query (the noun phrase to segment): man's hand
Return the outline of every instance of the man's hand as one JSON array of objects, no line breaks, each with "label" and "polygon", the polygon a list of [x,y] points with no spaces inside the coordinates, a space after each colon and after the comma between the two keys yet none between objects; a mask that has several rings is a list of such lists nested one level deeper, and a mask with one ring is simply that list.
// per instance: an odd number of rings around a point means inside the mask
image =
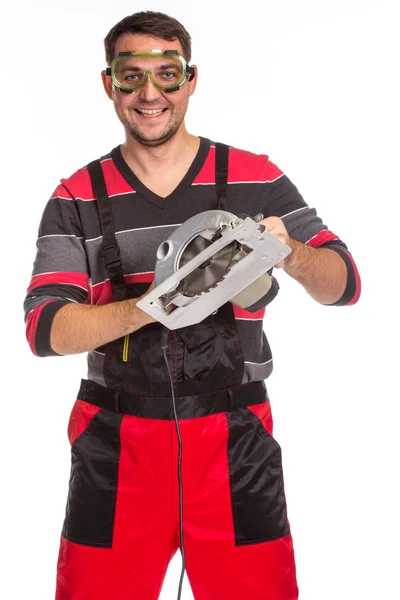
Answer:
[{"label": "man's hand", "polygon": [[322,304],[333,304],[341,298],[345,290],[347,282],[347,267],[340,255],[328,248],[313,248],[290,237],[282,220],[278,217],[273,216],[262,220],[260,224],[264,225],[269,232],[292,249],[291,253],[284,259],[278,263],[275,267],[284,269],[286,273],[300,283],[315,300]]},{"label": "man's hand", "polygon": [[[293,249],[293,241],[290,237],[282,220],[278,217],[272,216],[259,221],[259,225],[260,224],[264,225],[267,231],[269,232],[282,242],[288,246]],[[275,268],[285,268],[291,255],[289,254],[287,257],[275,265]]]},{"label": "man's hand", "polygon": [[[142,310],[137,307],[142,313],[144,322],[143,323],[144,325],[147,324],[151,322],[157,322],[157,319],[154,318],[146,313],[146,312]],[[155,282],[154,278],[150,286],[146,292],[141,297],[136,299],[135,302],[137,302],[143,298],[157,287],[155,283]],[[173,311],[176,307],[176,305],[172,304],[168,305],[170,306],[165,307],[165,310],[169,313]]]}]

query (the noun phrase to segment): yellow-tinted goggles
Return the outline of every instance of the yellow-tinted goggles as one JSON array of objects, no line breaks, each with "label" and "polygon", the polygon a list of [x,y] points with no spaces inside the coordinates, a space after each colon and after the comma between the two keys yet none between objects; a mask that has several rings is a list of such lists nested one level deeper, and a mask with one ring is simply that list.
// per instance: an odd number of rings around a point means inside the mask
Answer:
[{"label": "yellow-tinted goggles", "polygon": [[194,75],[194,68],[189,66],[185,59],[175,50],[144,50],[132,52],[122,52],[112,61],[111,66],[106,69],[106,75],[111,76],[113,83],[121,92],[132,93],[137,91],[144,86],[149,79],[158,90],[166,92],[171,92],[178,91],[184,84],[186,80],[190,81]]}]

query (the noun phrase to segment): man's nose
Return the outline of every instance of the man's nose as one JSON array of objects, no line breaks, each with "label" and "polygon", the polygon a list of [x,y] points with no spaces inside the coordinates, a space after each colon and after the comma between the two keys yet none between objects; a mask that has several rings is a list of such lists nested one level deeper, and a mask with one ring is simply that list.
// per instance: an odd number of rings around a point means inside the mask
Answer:
[{"label": "man's nose", "polygon": [[159,98],[160,96],[160,91],[154,86],[149,77],[147,77],[147,81],[141,89],[139,93],[140,97],[144,100],[148,101],[149,102],[153,101]]}]

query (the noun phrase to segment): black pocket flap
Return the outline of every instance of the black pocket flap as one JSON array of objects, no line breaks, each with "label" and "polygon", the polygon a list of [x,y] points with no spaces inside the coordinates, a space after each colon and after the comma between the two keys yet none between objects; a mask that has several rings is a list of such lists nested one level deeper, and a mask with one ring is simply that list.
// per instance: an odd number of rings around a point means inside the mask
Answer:
[{"label": "black pocket flap", "polygon": [[176,330],[176,332],[190,351],[197,347],[211,339],[216,335],[216,332],[212,322],[205,320],[198,324],[193,325],[182,328]]}]

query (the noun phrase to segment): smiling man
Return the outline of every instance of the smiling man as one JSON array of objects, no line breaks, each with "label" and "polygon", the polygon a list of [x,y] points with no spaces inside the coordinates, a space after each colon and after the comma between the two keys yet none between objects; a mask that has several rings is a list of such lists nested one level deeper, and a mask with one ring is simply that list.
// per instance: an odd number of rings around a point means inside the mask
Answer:
[{"label": "smiling man", "polygon": [[[113,100],[115,110],[125,129],[126,141],[121,147],[122,156],[141,181],[162,198],[167,197],[184,177],[198,152],[200,144],[200,138],[187,133],[184,121],[190,97],[195,91],[197,81],[196,68],[192,66],[190,73],[186,71],[190,57],[190,38],[183,28],[181,33],[182,41],[161,39],[151,35],[124,33],[117,38],[118,27],[116,31],[111,30],[106,39],[106,58],[111,67],[102,73],[103,83],[108,97]],[[140,53],[150,49],[160,49],[164,51],[176,51],[178,55],[151,56],[145,53],[141,57]],[[181,85],[173,92],[164,91],[162,87],[173,87],[180,81]],[[131,53],[133,48],[137,56],[124,56],[124,53]],[[143,75],[154,71],[153,76]],[[159,86],[153,84],[159,82]]]},{"label": "smiling man", "polygon": [[125,18],[112,28],[105,39],[107,68],[101,74],[104,87],[125,130],[125,142],[60,182],[45,209],[39,231],[37,256],[25,303],[28,342],[36,356],[53,356],[88,352],[88,371],[72,409],[68,429],[72,460],[68,499],[58,558],[56,600],[157,600],[169,562],[179,547],[185,554],[187,573],[195,600],[296,600],[298,596],[293,548],[286,506],[280,447],[272,435],[272,417],[265,382],[272,371],[272,355],[263,327],[264,310],[271,297],[251,312],[228,303],[199,324],[169,332],[168,347],[182,443],[183,521],[180,517],[180,491],[177,467],[179,448],[171,406],[172,393],[163,355],[162,326],[135,305],[153,283],[157,247],[183,222],[201,212],[223,208],[235,214],[265,215],[264,226],[293,250],[277,267],[298,281],[317,302],[335,306],[354,305],[360,294],[359,275],[347,247],[321,220],[282,171],[264,155],[258,155],[189,134],[184,121],[191,95],[196,89],[198,70],[191,62],[191,37],[176,19],[160,13],[143,12]]}]

